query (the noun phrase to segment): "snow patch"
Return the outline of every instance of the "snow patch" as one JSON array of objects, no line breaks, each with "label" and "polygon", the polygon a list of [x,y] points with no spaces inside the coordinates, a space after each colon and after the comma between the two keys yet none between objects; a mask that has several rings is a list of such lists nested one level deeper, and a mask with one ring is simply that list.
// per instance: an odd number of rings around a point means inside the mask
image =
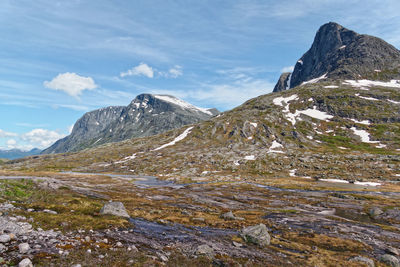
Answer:
[{"label": "snow patch", "polygon": [[187,136],[193,128],[193,126],[186,129],[186,130],[172,141],[157,148],[152,151],[156,151],[164,148],[170,146],[174,145],[178,142],[182,140],[187,137]]},{"label": "snow patch", "polygon": [[360,137],[362,142],[367,143],[379,143],[379,141],[371,141],[370,138],[369,133],[367,131],[363,130],[359,130],[354,127],[349,128],[352,130],[354,134]]},{"label": "snow patch", "polygon": [[250,124],[255,128],[257,128],[257,125],[259,124],[251,122]]},{"label": "snow patch", "polygon": [[396,104],[400,104],[400,102],[398,101],[396,101],[388,99],[389,102]]},{"label": "snow patch", "polygon": [[355,119],[348,119],[356,123],[366,125],[370,125],[371,124],[369,120],[365,120],[359,121]]},{"label": "snow patch", "polygon": [[289,104],[287,103],[294,100],[298,100],[298,98],[297,94],[293,94],[295,95],[292,95],[288,97],[275,97],[277,98],[273,99],[273,103],[276,105],[280,106],[284,107],[282,106]]},{"label": "snow patch", "polygon": [[297,62],[302,65],[304,64],[302,60],[298,60]]},{"label": "snow patch", "polygon": [[296,177],[296,175],[295,174],[297,169],[292,169],[294,170],[289,170],[289,176],[292,177]]},{"label": "snow patch", "polygon": [[326,79],[327,73],[323,74],[322,76],[306,81],[302,83],[302,85],[309,84],[317,83],[319,81],[323,79]]},{"label": "snow patch", "polygon": [[363,182],[357,181],[353,183],[357,185],[373,186],[380,186],[381,184],[382,183],[374,182]]},{"label": "snow patch", "polygon": [[255,160],[255,156],[253,155],[248,155],[250,156],[245,156],[244,159],[247,160]]},{"label": "snow patch", "polygon": [[344,84],[346,84],[350,85],[354,87],[365,87],[376,86],[385,87],[400,88],[400,80],[391,80],[390,82],[376,81],[367,80],[363,79],[365,80],[345,80]]},{"label": "snow patch", "polygon": [[324,88],[338,88],[338,86],[334,85],[326,85],[328,86],[324,86]]},{"label": "snow patch", "polygon": [[374,98],[370,97],[366,97],[362,96],[359,94],[355,94],[355,96],[356,96],[363,99],[375,101],[379,101],[379,99]]},{"label": "snow patch", "polygon": [[286,90],[289,90],[290,88],[291,83],[292,73],[290,73],[287,81]]},{"label": "snow patch", "polygon": [[343,49],[347,46],[345,45],[341,45],[343,46],[339,47],[339,49]]},{"label": "snow patch", "polygon": [[275,140],[274,140],[271,145],[271,146],[267,152],[268,153],[284,153],[284,152],[280,150],[276,150],[276,149],[281,148],[283,148],[282,144],[281,144]]},{"label": "snow patch", "polygon": [[208,109],[204,108],[197,107],[182,100],[172,96],[164,95],[154,95],[155,98],[177,105],[184,109],[194,110],[195,111],[205,113],[209,115],[214,115]]}]

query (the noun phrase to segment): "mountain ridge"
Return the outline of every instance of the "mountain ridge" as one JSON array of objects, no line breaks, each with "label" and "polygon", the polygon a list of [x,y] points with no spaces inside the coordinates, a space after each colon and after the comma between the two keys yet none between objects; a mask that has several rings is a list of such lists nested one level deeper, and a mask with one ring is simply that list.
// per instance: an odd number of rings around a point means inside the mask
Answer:
[{"label": "mountain ridge", "polygon": [[129,138],[149,136],[160,133],[189,124],[208,119],[219,113],[217,109],[209,109],[199,108],[177,98],[169,95],[145,94],[140,94],[126,106],[112,106],[98,109],[84,114],[75,124],[70,135],[57,141],[51,146],[43,151],[42,154],[56,153],[60,153],[79,150],[96,146],[104,143],[121,141]]},{"label": "mountain ridge", "polygon": [[390,44],[379,38],[364,34],[359,34],[340,25],[334,22],[330,22],[321,26],[317,32],[311,47],[296,63],[291,74],[282,74],[275,87],[273,92],[277,92],[293,88],[305,82],[322,77],[329,79],[364,79],[376,76],[383,80],[400,79],[400,51]]}]

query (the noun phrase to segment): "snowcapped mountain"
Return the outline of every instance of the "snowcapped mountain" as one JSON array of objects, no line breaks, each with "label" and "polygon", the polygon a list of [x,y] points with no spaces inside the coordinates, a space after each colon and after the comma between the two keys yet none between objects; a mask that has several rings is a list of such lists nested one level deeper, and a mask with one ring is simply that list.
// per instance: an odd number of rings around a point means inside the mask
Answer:
[{"label": "snowcapped mountain", "polygon": [[150,136],[190,124],[206,120],[219,113],[216,109],[211,109],[199,108],[173,96],[167,95],[140,94],[126,107],[119,106],[102,108],[94,111],[88,112],[76,122],[70,135],[58,141],[50,147],[43,151],[43,154],[76,151],[106,143],[121,141],[129,138]]}]

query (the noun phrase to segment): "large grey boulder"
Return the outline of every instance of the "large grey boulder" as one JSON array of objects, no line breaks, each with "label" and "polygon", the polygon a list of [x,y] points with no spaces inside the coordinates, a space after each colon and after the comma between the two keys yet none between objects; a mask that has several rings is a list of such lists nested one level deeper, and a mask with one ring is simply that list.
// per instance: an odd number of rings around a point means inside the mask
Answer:
[{"label": "large grey boulder", "polygon": [[375,267],[374,261],[368,258],[360,256],[355,256],[357,257],[350,258],[349,261],[352,262],[357,262],[362,263],[368,266],[369,267]]},{"label": "large grey boulder", "polygon": [[107,202],[102,208],[100,211],[100,214],[107,215],[112,215],[126,218],[130,218],[130,217],[125,208],[122,202]]},{"label": "large grey boulder", "polygon": [[203,255],[210,258],[213,257],[214,253],[214,250],[209,246],[205,244],[201,245],[196,248],[196,255]]},{"label": "large grey boulder", "polygon": [[18,265],[18,267],[33,267],[33,265],[30,259],[26,258],[27,259],[23,259]]},{"label": "large grey boulder", "polygon": [[268,232],[267,227],[263,224],[258,224],[260,225],[256,225],[243,228],[240,234],[244,241],[255,244],[262,247],[270,244],[270,240],[271,238]]},{"label": "large grey boulder", "polygon": [[384,254],[386,255],[381,256],[380,261],[384,262],[387,265],[391,267],[400,267],[400,263],[398,259],[394,256],[388,254]]}]

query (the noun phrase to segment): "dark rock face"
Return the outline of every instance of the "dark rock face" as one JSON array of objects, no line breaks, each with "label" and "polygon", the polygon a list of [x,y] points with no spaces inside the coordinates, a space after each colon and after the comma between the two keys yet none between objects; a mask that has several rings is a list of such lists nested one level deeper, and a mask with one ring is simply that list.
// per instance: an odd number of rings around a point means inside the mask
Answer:
[{"label": "dark rock face", "polygon": [[[296,63],[290,81],[290,88],[300,85],[304,82],[326,75],[326,78],[339,79],[367,79],[379,75],[380,80],[396,79],[400,77],[400,51],[391,45],[379,38],[367,35],[359,34],[353,31],[347,29],[336,23],[331,22],[321,26],[316,35],[313,43],[311,47]],[[282,81],[278,81],[275,92],[279,91],[282,87],[277,85]]]},{"label": "dark rock face", "polygon": [[278,81],[273,90],[273,92],[278,92],[283,91],[289,89],[290,85],[289,79],[291,75],[291,73],[289,72],[284,72],[286,73],[282,73]]},{"label": "dark rock face", "polygon": [[106,143],[112,142],[116,142],[131,138],[149,136],[157,134],[186,125],[195,123],[206,120],[219,113],[217,109],[200,109],[172,96],[162,95],[141,94],[134,99],[127,107],[117,106],[104,108],[87,113],[76,122],[70,135],[64,138],[59,140],[50,147],[44,150],[41,154],[58,153],[76,151]]}]

